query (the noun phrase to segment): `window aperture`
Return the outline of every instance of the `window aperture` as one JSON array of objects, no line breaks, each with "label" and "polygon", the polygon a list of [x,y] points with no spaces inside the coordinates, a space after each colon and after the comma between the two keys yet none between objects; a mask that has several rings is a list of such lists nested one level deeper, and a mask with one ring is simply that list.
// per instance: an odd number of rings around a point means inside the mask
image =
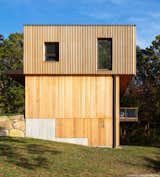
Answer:
[{"label": "window aperture", "polygon": [[57,42],[46,42],[45,45],[45,60],[48,61],[59,61],[59,43]]},{"label": "window aperture", "polygon": [[98,38],[98,61],[97,65],[98,64],[97,68],[99,69],[103,69],[112,70],[112,39],[110,38]]}]

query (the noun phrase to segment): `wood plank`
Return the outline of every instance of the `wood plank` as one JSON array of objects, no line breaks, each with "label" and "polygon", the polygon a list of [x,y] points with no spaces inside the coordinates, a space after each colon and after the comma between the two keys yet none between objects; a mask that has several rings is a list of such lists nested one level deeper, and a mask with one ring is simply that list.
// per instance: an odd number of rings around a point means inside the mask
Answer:
[{"label": "wood plank", "polygon": [[26,118],[86,118],[101,118],[110,117],[112,114],[112,76],[103,77],[75,76],[76,77],[66,76],[59,76],[55,77],[49,76],[26,76]]},{"label": "wood plank", "polygon": [[[136,27],[133,25],[67,25],[48,25],[36,25],[30,26],[26,25],[24,28],[24,73],[27,74],[99,74],[136,74]],[[112,38],[113,48],[112,54],[113,56],[113,66],[112,71],[104,70],[98,70],[96,65],[97,61],[97,41],[98,37],[108,38]],[[59,55],[60,53],[60,62],[48,62],[44,61],[44,52],[45,54],[44,42],[59,42],[60,48]]]},{"label": "wood plank", "polygon": [[56,119],[56,138],[88,138],[89,145],[92,146],[112,146],[112,119],[111,117],[109,118],[102,119],[94,118],[62,118]]},{"label": "wood plank", "polygon": [[[25,88],[26,99],[25,106],[26,104],[25,114],[26,118],[35,118],[39,119],[43,118],[50,119],[56,118],[56,136],[59,138],[83,138],[88,137],[89,145],[94,146],[112,146],[112,106],[113,82],[111,76],[99,76],[95,77],[87,76],[46,76],[26,76],[26,90]],[[120,83],[119,76],[116,77],[117,87],[116,89],[117,93],[116,101],[117,100],[116,110],[117,128],[117,145],[119,145],[119,85]]]}]

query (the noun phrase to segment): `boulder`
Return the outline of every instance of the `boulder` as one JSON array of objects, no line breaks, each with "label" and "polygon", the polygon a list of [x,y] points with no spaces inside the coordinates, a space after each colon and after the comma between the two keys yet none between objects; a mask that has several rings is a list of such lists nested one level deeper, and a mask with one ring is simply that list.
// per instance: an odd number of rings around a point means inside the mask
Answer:
[{"label": "boulder", "polygon": [[9,119],[13,120],[17,120],[15,121],[20,120],[24,120],[24,115],[15,115],[13,116],[9,116]]},{"label": "boulder", "polygon": [[8,136],[8,130],[2,129],[0,129],[0,136]]},{"label": "boulder", "polygon": [[16,137],[24,137],[24,132],[20,130],[11,129],[9,133],[9,136]]},{"label": "boulder", "polygon": [[4,117],[0,117],[0,129],[7,129],[8,130],[12,128],[12,126],[11,122],[7,116],[2,116]]},{"label": "boulder", "polygon": [[7,116],[0,116],[1,119],[7,119],[9,117]]},{"label": "boulder", "polygon": [[25,129],[25,122],[23,121],[16,121],[18,122],[14,122],[13,125],[14,128],[20,130],[24,131]]}]

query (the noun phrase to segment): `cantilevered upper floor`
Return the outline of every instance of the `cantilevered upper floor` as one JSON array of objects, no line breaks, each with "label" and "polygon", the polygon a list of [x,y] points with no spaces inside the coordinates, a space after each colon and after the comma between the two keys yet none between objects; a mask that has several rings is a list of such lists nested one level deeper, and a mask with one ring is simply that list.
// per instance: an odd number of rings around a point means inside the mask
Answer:
[{"label": "cantilevered upper floor", "polygon": [[136,29],[135,25],[24,25],[24,74],[34,74],[63,75],[67,74],[72,75],[81,75],[85,74],[90,75],[106,75],[110,74],[123,75],[125,74],[130,75],[134,75],[136,72]]}]

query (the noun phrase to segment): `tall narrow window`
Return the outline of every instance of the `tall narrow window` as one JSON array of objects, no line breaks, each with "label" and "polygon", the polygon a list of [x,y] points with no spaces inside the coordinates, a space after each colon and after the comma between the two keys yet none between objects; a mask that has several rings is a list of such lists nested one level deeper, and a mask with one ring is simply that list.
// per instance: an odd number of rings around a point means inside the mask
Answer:
[{"label": "tall narrow window", "polygon": [[98,38],[98,63],[97,61],[98,67],[97,65],[98,69],[103,69],[112,70],[112,39],[110,38]]},{"label": "tall narrow window", "polygon": [[59,61],[59,43],[57,42],[45,42],[45,60],[48,61]]}]

